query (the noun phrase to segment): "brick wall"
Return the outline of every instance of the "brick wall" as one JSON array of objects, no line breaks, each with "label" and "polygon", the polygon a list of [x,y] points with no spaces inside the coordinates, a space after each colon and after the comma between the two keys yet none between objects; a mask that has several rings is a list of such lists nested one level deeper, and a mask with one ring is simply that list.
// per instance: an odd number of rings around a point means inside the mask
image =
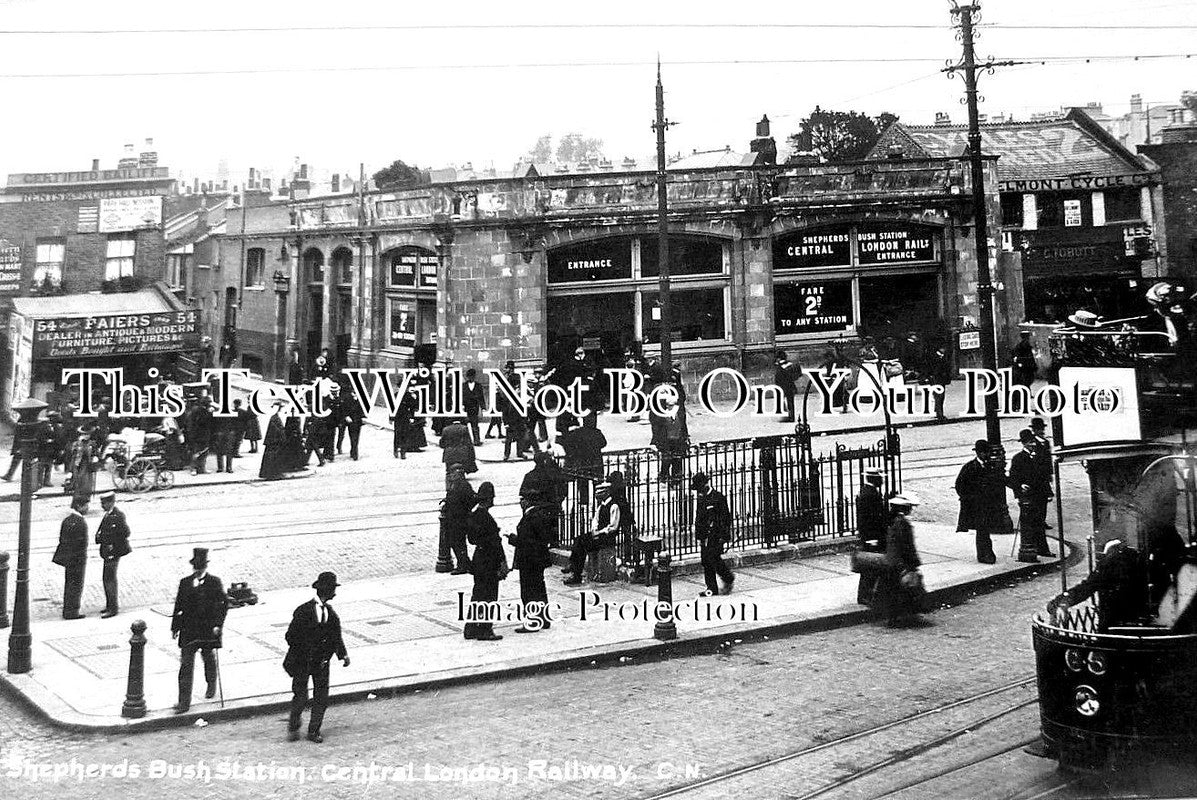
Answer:
[{"label": "brick wall", "polygon": [[1197,280],[1197,142],[1177,142],[1166,144],[1140,146],[1138,150],[1160,165],[1163,185],[1163,205],[1166,242],[1167,264],[1170,274],[1181,276],[1190,281]]}]

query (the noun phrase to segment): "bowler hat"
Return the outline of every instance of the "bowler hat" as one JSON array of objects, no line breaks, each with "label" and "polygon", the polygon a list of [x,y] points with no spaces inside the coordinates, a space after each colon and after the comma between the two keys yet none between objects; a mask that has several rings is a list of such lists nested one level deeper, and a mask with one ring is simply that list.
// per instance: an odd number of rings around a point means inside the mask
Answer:
[{"label": "bowler hat", "polygon": [[709,486],[709,478],[705,472],[697,472],[692,476],[690,483],[691,490],[696,491],[700,490]]},{"label": "bowler hat", "polygon": [[487,500],[494,500],[495,496],[495,490],[493,484],[490,482],[483,482],[479,487],[476,493],[476,498],[478,501]]},{"label": "bowler hat", "polygon": [[980,453],[988,453],[992,450],[990,443],[984,439],[979,439],[975,441],[974,447],[974,451]]},{"label": "bowler hat", "polygon": [[1046,423],[1044,419],[1040,417],[1035,417],[1031,420],[1030,425],[1033,430],[1040,430],[1045,429]]},{"label": "bowler hat", "polygon": [[208,563],[208,553],[210,551],[206,548],[193,548],[193,555],[189,562],[195,567],[206,566]]},{"label": "bowler hat", "polygon": [[337,580],[335,573],[328,571],[320,573],[316,580],[311,586],[316,589],[325,588],[334,588],[340,586]]},{"label": "bowler hat", "polygon": [[1033,443],[1037,441],[1037,437],[1030,428],[1022,429],[1019,434],[1019,441],[1024,444],[1029,443]]}]

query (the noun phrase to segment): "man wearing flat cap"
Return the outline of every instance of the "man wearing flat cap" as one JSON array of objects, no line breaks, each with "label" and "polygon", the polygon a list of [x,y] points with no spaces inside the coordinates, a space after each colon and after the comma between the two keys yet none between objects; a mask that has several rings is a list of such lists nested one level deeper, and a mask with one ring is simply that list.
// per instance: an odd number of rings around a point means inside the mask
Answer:
[{"label": "man wearing flat cap", "polygon": [[183,578],[179,583],[171,624],[172,636],[177,638],[180,649],[180,669],[178,678],[179,698],[175,708],[175,713],[185,713],[190,707],[193,681],[195,654],[200,653],[207,685],[205,696],[208,700],[215,697],[217,688],[217,668],[215,652],[221,645],[221,633],[227,611],[227,600],[224,588],[219,578],[208,573],[208,549],[195,547],[190,562],[194,569],[193,574]]},{"label": "man wearing flat cap", "polygon": [[298,740],[304,707],[308,701],[308,684],[310,679],[312,686],[312,705],[306,738],[316,744],[324,741],[320,731],[328,701],[330,674],[330,661],[335,654],[346,668],[350,663],[342,636],[340,619],[328,602],[335,597],[338,584],[335,573],[325,571],[321,573],[312,585],[316,596],[296,608],[285,636],[289,648],[282,665],[292,680],[293,697],[291,701],[288,729],[290,741]]},{"label": "man wearing flat cap", "polygon": [[111,491],[101,495],[101,504],[104,514],[99,524],[95,538],[103,564],[102,582],[106,601],[106,606],[100,617],[107,618],[114,616],[118,613],[118,584],[117,573],[120,559],[129,554],[131,550],[129,543],[130,531],[124,513],[116,507],[115,493]]}]

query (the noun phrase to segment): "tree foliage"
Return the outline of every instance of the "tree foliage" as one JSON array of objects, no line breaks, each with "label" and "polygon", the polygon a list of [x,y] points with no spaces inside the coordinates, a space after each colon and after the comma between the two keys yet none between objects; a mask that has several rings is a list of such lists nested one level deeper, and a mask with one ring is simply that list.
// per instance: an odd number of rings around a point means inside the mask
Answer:
[{"label": "tree foliage", "polygon": [[409,188],[429,183],[429,175],[427,171],[421,169],[414,165],[409,165],[401,160],[396,160],[390,165],[374,173],[372,177],[375,186],[382,189]]},{"label": "tree foliage", "polygon": [[1181,104],[1192,114],[1197,115],[1197,91],[1191,90],[1186,90],[1182,92],[1180,99]]},{"label": "tree foliage", "polygon": [[801,121],[799,132],[790,136],[788,140],[792,150],[806,152],[814,151],[827,161],[848,161],[864,159],[885,128],[899,118],[887,111],[875,117],[853,111],[844,112],[823,109],[817,105],[813,112]]},{"label": "tree foliage", "polygon": [[541,135],[527,154],[527,158],[535,163],[544,163],[554,161],[558,163],[574,163],[604,158],[603,143],[602,139],[585,137],[581,133],[573,132],[565,135],[558,139],[555,148],[552,134]]}]

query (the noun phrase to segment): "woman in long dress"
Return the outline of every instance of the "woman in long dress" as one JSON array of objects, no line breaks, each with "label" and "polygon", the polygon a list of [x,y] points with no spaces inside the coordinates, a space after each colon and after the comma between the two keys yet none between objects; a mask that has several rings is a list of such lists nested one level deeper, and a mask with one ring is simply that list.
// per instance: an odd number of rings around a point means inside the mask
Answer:
[{"label": "woman in long dress", "polygon": [[76,441],[71,460],[71,489],[74,507],[79,508],[82,513],[86,513],[88,504],[95,488],[95,474],[99,464],[90,432],[81,428],[81,434]]}]

